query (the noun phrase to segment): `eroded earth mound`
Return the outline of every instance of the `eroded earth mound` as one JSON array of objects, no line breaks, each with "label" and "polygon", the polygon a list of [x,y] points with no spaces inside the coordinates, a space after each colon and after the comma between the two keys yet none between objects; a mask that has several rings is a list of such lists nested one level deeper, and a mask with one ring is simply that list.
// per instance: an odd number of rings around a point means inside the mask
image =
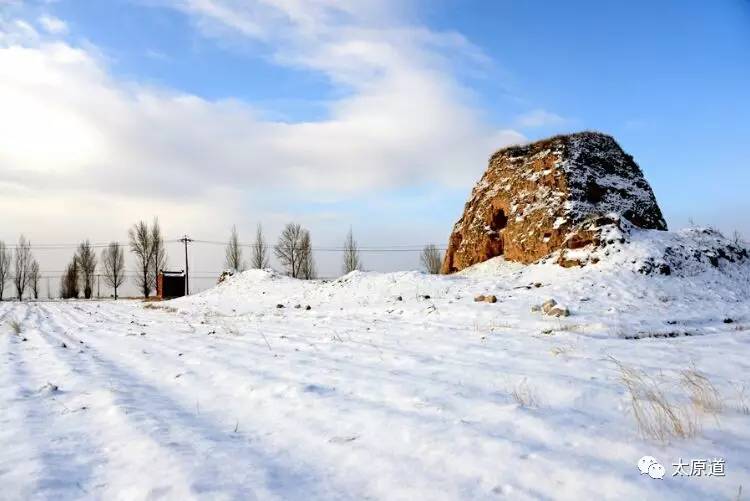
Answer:
[{"label": "eroded earth mound", "polygon": [[[624,152],[612,137],[595,131],[558,136],[523,146],[514,146],[497,151],[490,159],[488,168],[474,189],[461,217],[454,226],[442,267],[443,273],[451,273],[500,255],[508,260],[529,264],[557,252],[559,265],[570,266],[585,264],[567,257],[566,251],[604,244],[613,227],[620,228],[624,225],[643,229],[666,230],[667,226],[652,190],[632,156]],[[624,236],[628,232],[616,232]]]}]

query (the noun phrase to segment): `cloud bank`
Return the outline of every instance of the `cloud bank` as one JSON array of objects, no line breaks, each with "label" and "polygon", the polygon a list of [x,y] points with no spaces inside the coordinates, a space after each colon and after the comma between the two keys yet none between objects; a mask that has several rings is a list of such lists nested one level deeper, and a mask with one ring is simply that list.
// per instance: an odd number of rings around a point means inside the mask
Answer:
[{"label": "cloud bank", "polygon": [[[464,68],[482,69],[490,60],[460,34],[434,31],[408,22],[402,5],[392,2],[182,0],[162,3],[190,17],[200,34],[232,49],[260,52],[276,64],[323,74],[340,96],[328,102],[325,117],[314,121],[270,121],[250,102],[233,99],[213,101],[172,88],[160,88],[115,78],[99,48],[71,43],[64,35],[70,30],[65,21],[46,14],[33,19],[0,17],[0,193],[0,210],[11,217],[5,240],[22,231],[43,235],[46,224],[59,234],[63,216],[67,222],[68,240],[87,237],[90,229],[165,212],[177,222],[196,226],[195,214],[205,214],[207,232],[216,227],[215,219],[226,217],[258,196],[274,194],[278,204],[349,200],[365,194],[423,186],[469,187],[494,149],[524,139],[518,132],[489,126],[472,103],[472,95],[455,76]],[[265,215],[256,213],[252,220],[262,220]],[[34,210],[23,209],[33,202]]]}]

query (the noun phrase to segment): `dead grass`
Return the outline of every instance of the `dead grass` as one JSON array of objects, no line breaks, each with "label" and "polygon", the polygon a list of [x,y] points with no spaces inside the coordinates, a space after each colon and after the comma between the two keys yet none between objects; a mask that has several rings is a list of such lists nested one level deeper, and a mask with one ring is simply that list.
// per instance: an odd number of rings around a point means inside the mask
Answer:
[{"label": "dead grass", "polygon": [[513,329],[517,327],[507,322],[495,321],[491,321],[486,323],[482,323],[475,320],[473,326],[474,332],[481,336],[483,339],[488,336],[491,336],[492,334],[502,330],[509,330]]},{"label": "dead grass", "polygon": [[691,402],[695,408],[703,412],[715,415],[721,412],[723,405],[718,392],[707,376],[699,371],[694,366],[689,369],[681,372],[681,380],[683,387],[687,390]]},{"label": "dead grass", "polygon": [[521,382],[516,385],[511,392],[511,396],[518,405],[524,408],[539,408],[540,400],[538,394],[534,388],[528,385],[527,380],[524,378]]},{"label": "dead grass", "polygon": [[171,313],[175,313],[178,311],[175,307],[161,305],[157,303],[153,302],[150,302],[145,305],[144,304],[144,309],[158,310],[162,310]]},{"label": "dead grass", "polygon": [[22,326],[20,322],[16,320],[12,320],[7,323],[10,327],[12,332],[16,335],[20,335],[22,331]]},{"label": "dead grass", "polygon": [[575,323],[571,323],[559,321],[557,326],[556,331],[565,332],[571,332],[585,334],[590,326],[586,324]]},{"label": "dead grass", "polygon": [[559,356],[568,354],[575,349],[571,346],[555,346],[550,350],[553,355],[555,356]]},{"label": "dead grass", "polygon": [[481,323],[475,320],[474,325],[475,331],[490,331],[502,329],[512,329],[518,326],[512,324],[508,322],[496,321],[492,321],[485,323]]},{"label": "dead grass", "polygon": [[696,436],[700,428],[699,414],[696,410],[694,403],[690,402],[686,404],[667,397],[661,387],[660,381],[640,370],[627,366],[610,356],[620,370],[620,379],[629,392],[631,403],[631,408],[639,431],[643,437],[665,443],[674,438],[688,438]]},{"label": "dead grass", "polygon": [[738,385],[736,389],[737,389],[737,410],[743,414],[750,415],[750,404],[746,393],[748,388],[744,385]]}]

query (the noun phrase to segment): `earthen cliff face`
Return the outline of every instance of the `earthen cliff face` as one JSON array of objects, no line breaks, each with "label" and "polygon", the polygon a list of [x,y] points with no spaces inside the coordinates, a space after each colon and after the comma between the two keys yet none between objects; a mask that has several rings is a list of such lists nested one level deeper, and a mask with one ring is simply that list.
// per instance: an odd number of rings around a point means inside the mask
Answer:
[{"label": "earthen cliff face", "polygon": [[474,189],[461,217],[454,226],[442,267],[443,273],[451,273],[500,255],[509,260],[529,264],[559,251],[559,263],[566,266],[581,264],[565,258],[565,250],[601,244],[601,227],[618,223],[624,218],[638,228],[666,230],[667,226],[652,190],[632,157],[624,152],[612,137],[596,132],[584,132],[551,138],[524,146],[514,146],[500,150],[491,157],[488,168]]}]

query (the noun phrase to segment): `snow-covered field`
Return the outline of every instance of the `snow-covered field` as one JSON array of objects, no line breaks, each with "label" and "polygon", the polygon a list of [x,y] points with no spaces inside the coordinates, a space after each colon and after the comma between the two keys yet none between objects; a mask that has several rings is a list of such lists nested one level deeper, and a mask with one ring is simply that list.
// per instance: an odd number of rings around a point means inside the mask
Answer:
[{"label": "snow-covered field", "polygon": [[[332,282],[301,282],[264,271],[250,271],[199,295],[149,306],[137,301],[0,303],[0,498],[5,499],[606,499],[736,499],[741,486],[750,491],[750,275],[747,265],[728,264],[723,270],[707,268],[687,276],[643,276],[614,261],[577,270],[542,264],[524,268],[496,259],[455,276],[430,276],[419,273],[354,273]],[[658,385],[675,414],[696,428],[685,436],[647,437],[637,425],[621,366]],[[673,463],[724,458],[725,476],[673,476]],[[707,378],[717,397],[713,407],[691,402],[686,373]],[[655,456],[667,472],[661,481],[640,473],[635,465],[643,455]],[[570,318],[552,318],[530,309],[551,297],[570,309]],[[476,294],[495,294],[497,303],[474,302]]]}]

